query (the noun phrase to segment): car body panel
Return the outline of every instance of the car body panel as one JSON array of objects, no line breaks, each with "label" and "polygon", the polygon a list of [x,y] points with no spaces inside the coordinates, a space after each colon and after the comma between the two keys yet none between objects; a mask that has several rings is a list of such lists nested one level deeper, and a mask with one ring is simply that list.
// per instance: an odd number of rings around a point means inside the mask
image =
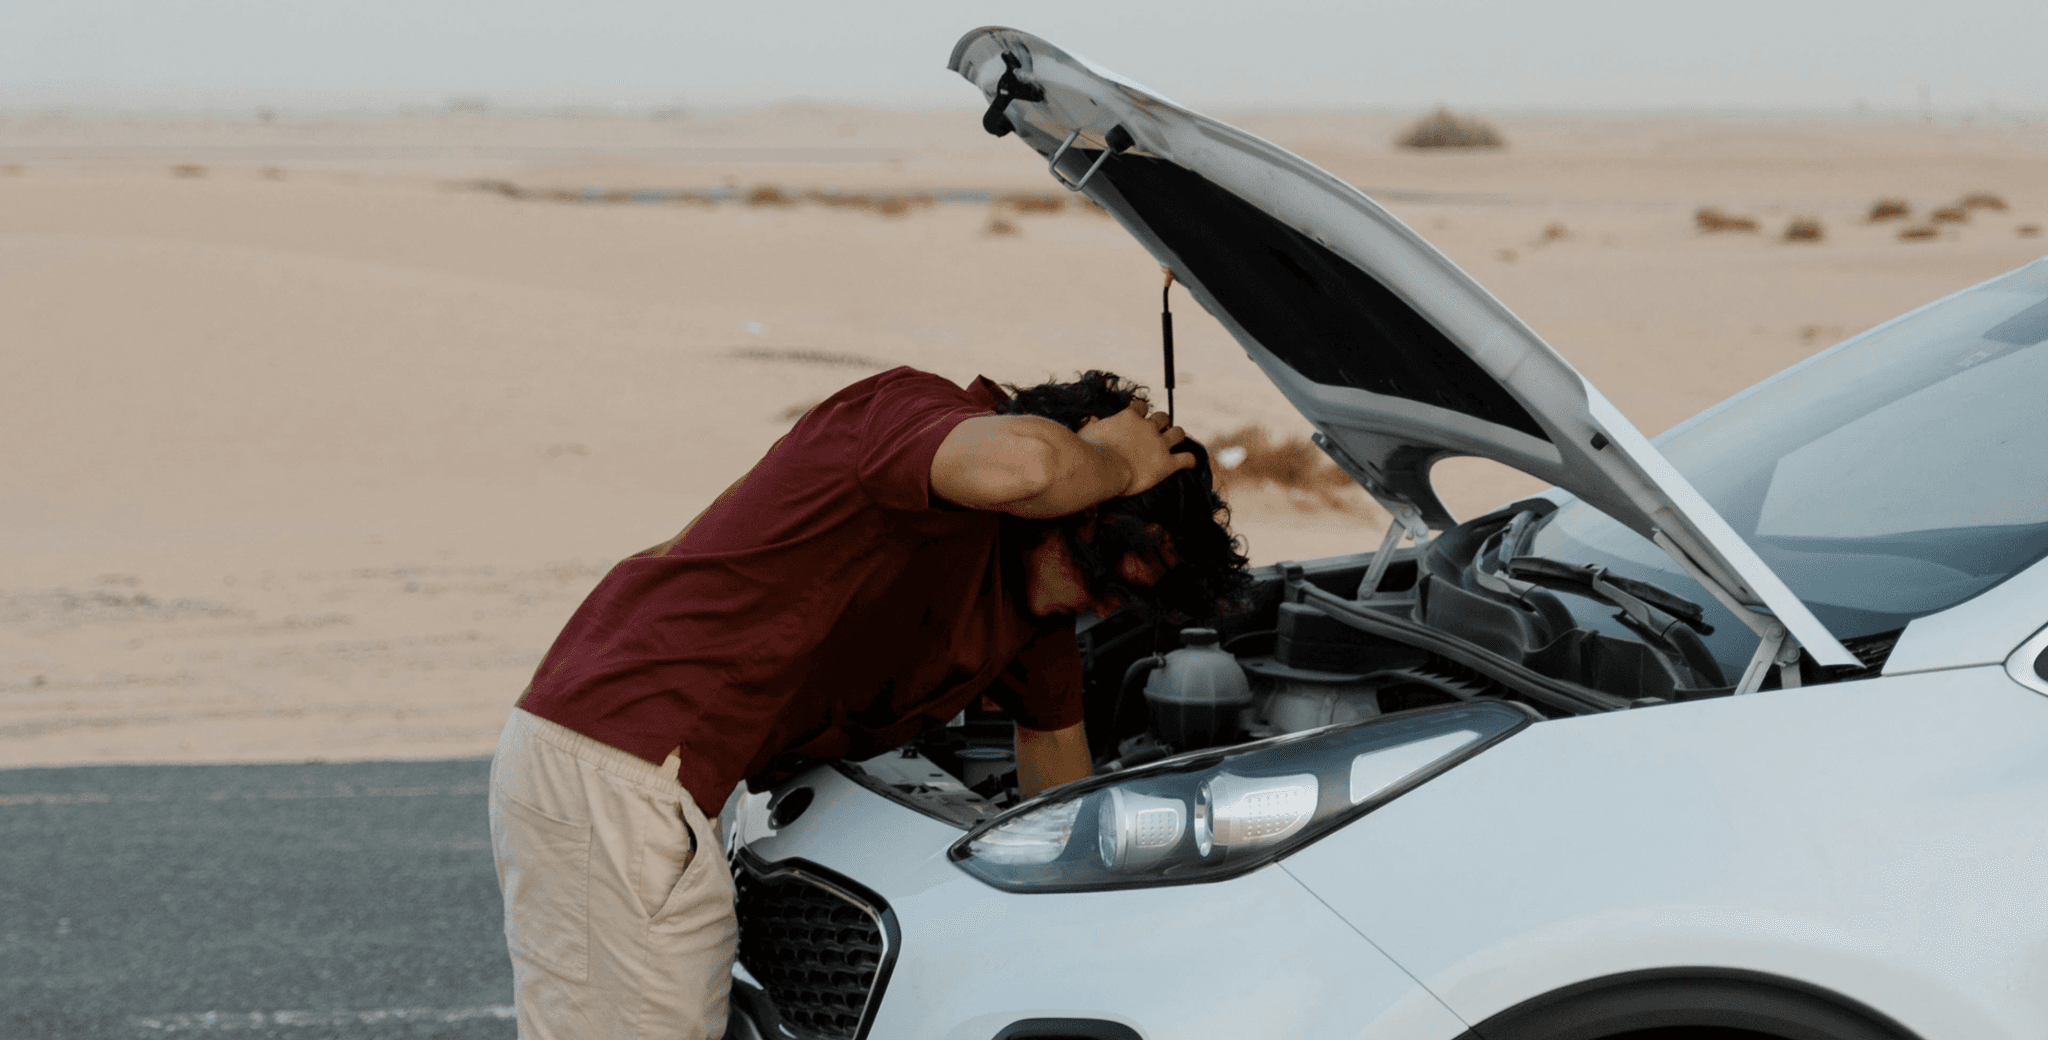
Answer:
[{"label": "car body panel", "polygon": [[[1735,600],[1773,613],[1821,664],[1855,664],[1851,656],[1637,429],[1531,329],[1433,246],[1359,191],[1281,148],[1152,95],[1024,32],[990,27],[968,34],[955,49],[951,67],[992,95],[1006,57],[1020,61],[1017,73],[1046,92],[1043,101],[1012,101],[1006,110],[1019,135],[1118,219],[1233,335],[1288,398],[1334,447],[1340,463],[1393,510],[1443,528],[1453,522],[1428,485],[1428,469],[1445,456],[1464,454],[1489,457],[1571,490],[1646,537],[1661,531]],[[1241,208],[1241,225],[1268,237],[1218,244],[1205,229],[1227,227]],[[1111,130],[1121,128],[1136,144],[1132,151],[1100,165]],[[1270,327],[1264,339],[1247,326]]]},{"label": "car body panel", "polygon": [[1887,676],[2003,662],[2021,643],[2048,622],[2048,559],[2043,560],[1955,607],[1917,619],[1908,624],[1888,658],[1882,672]]},{"label": "car body panel", "polygon": [[1642,970],[1699,967],[1767,972],[1821,987],[1881,1011],[1927,1040],[2018,1040],[2048,1036],[2048,890],[2039,871],[2048,851],[2048,701],[1992,666],[1718,699],[1539,724],[1281,864],[1470,1022],[1586,979]]},{"label": "car body panel", "polygon": [[731,805],[735,839],[764,860],[800,859],[857,880],[888,902],[903,938],[870,1032],[870,1039],[986,1040],[1014,1021],[1032,1018],[1091,1018],[1131,1024],[1148,1040],[1263,1035],[1384,1040],[1453,1040],[1467,1026],[1287,873],[1270,867],[1225,883],[1071,895],[1022,895],[997,891],[952,866],[945,853],[963,832],[889,801],[828,768],[817,768],[781,788],[811,787],[815,801],[795,822],[771,833],[765,828],[767,796],[744,796]]}]

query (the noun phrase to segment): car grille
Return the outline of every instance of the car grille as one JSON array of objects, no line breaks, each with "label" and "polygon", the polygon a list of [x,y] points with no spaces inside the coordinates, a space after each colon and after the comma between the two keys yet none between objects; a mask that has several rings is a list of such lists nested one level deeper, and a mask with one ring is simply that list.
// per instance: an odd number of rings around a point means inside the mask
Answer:
[{"label": "car grille", "polygon": [[797,1036],[825,1040],[854,1040],[859,1036],[870,1004],[879,1000],[884,969],[891,952],[879,900],[863,900],[845,887],[806,869],[759,869],[740,856],[733,876],[737,890],[739,931],[738,959],[763,988],[779,1021]]}]

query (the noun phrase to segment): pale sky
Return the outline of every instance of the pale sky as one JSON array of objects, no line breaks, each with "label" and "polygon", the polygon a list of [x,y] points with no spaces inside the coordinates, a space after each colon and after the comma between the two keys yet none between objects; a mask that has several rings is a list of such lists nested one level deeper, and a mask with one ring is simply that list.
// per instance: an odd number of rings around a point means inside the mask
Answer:
[{"label": "pale sky", "polygon": [[991,23],[1026,29],[1183,102],[1215,107],[1409,108],[1437,102],[1492,108],[1758,108],[1917,111],[1923,85],[1936,111],[2048,113],[2048,1],[1968,0],[1933,5],[1886,0],[1382,0],[1375,2],[1288,0],[991,3],[980,0],[903,0],[688,3],[663,0],[0,0],[0,109],[304,109],[437,107],[458,96],[484,96],[500,107],[587,106],[733,108],[799,99],[922,109],[972,104],[972,90],[942,69],[953,42],[967,29]]}]

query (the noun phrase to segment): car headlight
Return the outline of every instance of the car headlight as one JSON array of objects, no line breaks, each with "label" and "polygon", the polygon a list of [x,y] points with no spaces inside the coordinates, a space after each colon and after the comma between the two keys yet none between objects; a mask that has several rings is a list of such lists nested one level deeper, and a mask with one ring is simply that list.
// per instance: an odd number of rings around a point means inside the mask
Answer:
[{"label": "car headlight", "polygon": [[1271,862],[1372,810],[1532,722],[1533,713],[1505,701],[1472,702],[1312,730],[1226,749],[1195,752],[1133,770],[1069,784],[978,826],[950,849],[950,856],[960,867],[997,888],[1022,892],[1074,891],[1220,880]]}]

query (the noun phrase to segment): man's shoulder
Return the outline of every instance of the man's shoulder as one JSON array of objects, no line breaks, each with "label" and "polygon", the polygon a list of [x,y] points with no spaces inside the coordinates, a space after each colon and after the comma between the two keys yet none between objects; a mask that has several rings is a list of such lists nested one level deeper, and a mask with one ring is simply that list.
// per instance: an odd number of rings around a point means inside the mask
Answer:
[{"label": "man's shoulder", "polygon": [[894,399],[920,398],[992,408],[1010,397],[1000,385],[984,376],[977,376],[964,387],[940,374],[905,365],[883,371],[854,382],[827,398],[827,402],[883,397]]},{"label": "man's shoulder", "polygon": [[869,376],[849,384],[825,399],[821,404],[867,401],[882,398],[893,400],[922,399],[993,409],[1011,397],[1003,385],[979,374],[963,386],[940,374],[905,365],[901,365]]}]

